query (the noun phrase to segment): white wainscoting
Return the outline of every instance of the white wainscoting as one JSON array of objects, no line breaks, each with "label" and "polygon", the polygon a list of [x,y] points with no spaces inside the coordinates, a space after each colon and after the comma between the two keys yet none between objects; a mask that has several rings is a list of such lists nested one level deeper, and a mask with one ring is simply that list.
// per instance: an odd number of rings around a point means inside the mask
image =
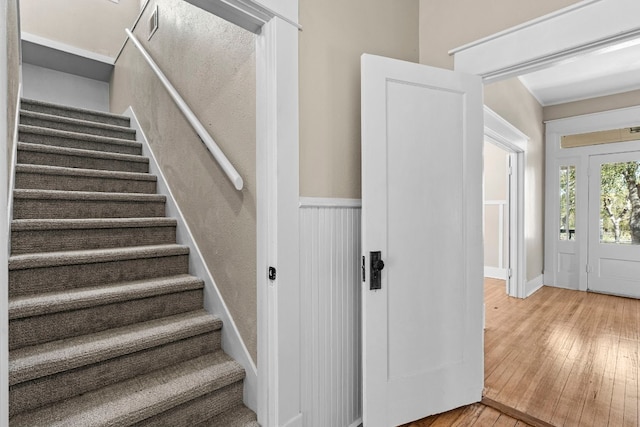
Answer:
[{"label": "white wainscoting", "polygon": [[359,200],[302,198],[300,202],[300,270],[302,290],[301,294],[303,369],[302,401],[305,427],[343,427],[356,426],[361,423],[362,406],[361,395],[361,294],[361,252],[360,243],[361,205]]}]

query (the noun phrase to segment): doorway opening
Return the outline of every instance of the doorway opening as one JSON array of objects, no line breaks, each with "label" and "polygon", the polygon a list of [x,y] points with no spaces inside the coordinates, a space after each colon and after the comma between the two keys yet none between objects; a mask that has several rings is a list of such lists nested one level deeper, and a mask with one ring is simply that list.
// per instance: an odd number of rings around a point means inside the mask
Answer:
[{"label": "doorway opening", "polygon": [[[485,105],[484,110],[484,144],[485,152],[484,177],[485,183],[484,192],[485,276],[506,280],[506,292],[510,297],[527,298],[524,229],[524,178],[526,147],[528,137]],[[488,232],[494,232],[493,235],[489,236]]]},{"label": "doorway opening", "polygon": [[484,247],[484,277],[488,278],[504,280],[506,284],[505,293],[509,294],[509,280],[511,276],[510,267],[510,248],[511,244],[510,233],[510,206],[511,168],[512,154],[489,141],[485,141],[484,145],[483,196],[483,225]]}]

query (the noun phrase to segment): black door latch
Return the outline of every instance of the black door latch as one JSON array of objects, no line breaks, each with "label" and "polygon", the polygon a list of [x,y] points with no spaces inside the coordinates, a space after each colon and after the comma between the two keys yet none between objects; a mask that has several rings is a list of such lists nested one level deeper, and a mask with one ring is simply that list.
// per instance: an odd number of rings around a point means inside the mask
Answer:
[{"label": "black door latch", "polygon": [[381,251],[371,251],[370,254],[370,290],[377,290],[381,289],[381,272],[384,268],[384,263],[381,257]]}]

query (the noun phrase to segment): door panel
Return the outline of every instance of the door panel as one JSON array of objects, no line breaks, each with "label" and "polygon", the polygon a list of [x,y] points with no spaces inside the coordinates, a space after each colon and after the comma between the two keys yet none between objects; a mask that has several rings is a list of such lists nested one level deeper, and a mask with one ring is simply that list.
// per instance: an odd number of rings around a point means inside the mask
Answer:
[{"label": "door panel", "polygon": [[638,193],[640,182],[640,153],[633,152],[604,155],[590,156],[589,199],[589,262],[588,289],[593,291],[640,298],[640,200]]},{"label": "door panel", "polygon": [[[482,285],[483,271],[482,235],[482,85],[479,77],[364,54],[362,61],[362,121],[363,250],[365,257],[366,281],[363,286],[363,414],[365,427],[394,426],[480,400],[483,383]],[[370,291],[369,251],[381,251],[384,265],[380,290]]]}]

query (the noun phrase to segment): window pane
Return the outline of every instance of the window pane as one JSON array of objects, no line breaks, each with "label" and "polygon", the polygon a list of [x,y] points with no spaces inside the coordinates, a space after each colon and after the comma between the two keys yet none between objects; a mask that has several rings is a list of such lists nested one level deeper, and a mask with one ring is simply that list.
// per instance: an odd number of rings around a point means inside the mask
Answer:
[{"label": "window pane", "polygon": [[637,162],[626,162],[624,163],[610,163],[601,165],[601,204],[600,227],[600,242],[616,244],[640,244],[640,200],[639,196],[640,174],[640,169]]},{"label": "window pane", "polygon": [[560,166],[560,227],[559,240],[575,240],[575,166]]}]

